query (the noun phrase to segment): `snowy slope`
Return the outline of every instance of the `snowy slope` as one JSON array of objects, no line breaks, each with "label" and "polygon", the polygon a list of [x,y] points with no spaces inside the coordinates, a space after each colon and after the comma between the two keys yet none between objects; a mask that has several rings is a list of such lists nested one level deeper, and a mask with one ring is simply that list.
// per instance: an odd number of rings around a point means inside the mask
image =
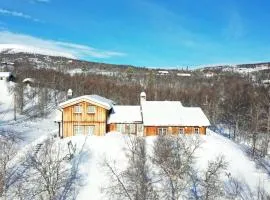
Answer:
[{"label": "snowy slope", "polygon": [[57,134],[57,124],[54,123],[56,113],[54,112],[50,114],[47,118],[38,118],[34,120],[30,119],[25,116],[17,114],[17,119],[18,120],[14,121],[14,97],[12,92],[12,88],[15,84],[11,82],[7,82],[4,80],[0,80],[0,118],[0,130],[5,131],[10,131],[18,134],[24,140],[22,144],[27,144],[32,142],[38,139],[42,136],[52,134]]},{"label": "snowy slope", "polygon": [[201,147],[197,153],[197,166],[201,169],[206,168],[209,160],[212,160],[219,155],[223,155],[228,163],[228,168],[227,172],[230,173],[233,177],[237,177],[239,179],[243,182],[247,183],[251,189],[255,190],[259,184],[264,184],[266,191],[270,191],[270,177],[263,170],[257,169],[254,161],[250,159],[239,145],[228,139],[209,130],[207,130],[207,135],[202,137],[203,139],[203,143]]},{"label": "snowy slope", "polygon": [[69,58],[75,59],[76,57],[70,53],[65,52],[57,51],[50,49],[42,48],[42,49],[40,48],[28,45],[10,44],[0,44],[0,53],[2,52],[14,54],[17,53],[23,53],[38,54],[52,56],[57,56]]},{"label": "snowy slope", "polygon": [[[127,163],[127,159],[124,150],[128,148],[127,144],[128,144],[129,137],[118,133],[110,133],[103,137],[97,136],[88,136],[86,144],[87,152],[89,153],[83,161],[80,169],[85,178],[84,186],[81,188],[78,199],[82,200],[90,198],[94,200],[99,200],[104,198],[101,189],[110,183],[104,170],[103,163],[105,158],[109,159],[119,169],[124,169]],[[202,144],[196,155],[196,162],[195,167],[199,170],[203,170],[207,168],[208,161],[213,160],[218,156],[223,155],[229,164],[226,172],[231,174],[231,176],[235,177],[249,186],[254,192],[259,184],[263,185],[267,191],[270,191],[270,180],[268,175],[263,171],[256,168],[255,162],[249,159],[239,145],[234,143],[228,139],[209,130],[208,131],[206,136],[201,136]],[[65,143],[70,140],[80,146],[85,141],[85,137],[81,136],[75,136],[77,137],[67,138],[62,141]],[[146,137],[148,149],[151,149],[154,141],[157,137]],[[227,181],[227,176],[223,174],[224,181]]]}]

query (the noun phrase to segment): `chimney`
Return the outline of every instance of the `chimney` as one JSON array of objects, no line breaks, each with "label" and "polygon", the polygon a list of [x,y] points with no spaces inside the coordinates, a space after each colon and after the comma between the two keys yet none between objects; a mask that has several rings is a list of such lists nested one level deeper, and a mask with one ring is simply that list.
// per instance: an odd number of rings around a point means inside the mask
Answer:
[{"label": "chimney", "polygon": [[73,94],[73,93],[72,89],[68,89],[67,94],[67,99],[71,99]]},{"label": "chimney", "polygon": [[144,101],[146,101],[146,93],[145,92],[141,92],[140,97],[140,103]]}]

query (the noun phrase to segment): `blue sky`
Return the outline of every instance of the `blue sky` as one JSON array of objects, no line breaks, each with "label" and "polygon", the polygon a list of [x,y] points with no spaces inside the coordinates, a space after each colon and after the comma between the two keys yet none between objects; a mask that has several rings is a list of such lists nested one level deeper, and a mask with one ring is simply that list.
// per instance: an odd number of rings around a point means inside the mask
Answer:
[{"label": "blue sky", "polygon": [[253,1],[249,0],[199,0],[195,1],[185,0],[76,0],[0,0],[0,43],[13,43],[33,46],[66,52],[78,58],[94,61],[121,64],[129,64],[138,66],[159,67],[194,66],[202,65],[243,63],[270,61],[270,1],[266,0]]}]

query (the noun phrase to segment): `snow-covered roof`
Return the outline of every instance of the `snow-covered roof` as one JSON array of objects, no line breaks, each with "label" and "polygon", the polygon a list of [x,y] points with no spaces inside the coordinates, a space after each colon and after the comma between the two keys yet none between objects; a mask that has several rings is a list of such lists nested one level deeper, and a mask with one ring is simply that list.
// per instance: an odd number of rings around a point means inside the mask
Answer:
[{"label": "snow-covered roof", "polygon": [[210,124],[209,120],[207,118],[201,109],[202,108],[188,107],[183,107],[180,101],[144,101],[141,103],[142,109],[143,122],[144,126],[209,126]]},{"label": "snow-covered roof", "polygon": [[77,103],[83,101],[92,102],[90,103],[95,103],[100,106],[106,108],[104,109],[110,110],[115,103],[111,100],[100,96],[98,95],[86,95],[82,96],[70,99],[60,104],[59,105],[60,108],[63,108]]},{"label": "snow-covered roof", "polygon": [[167,74],[170,72],[161,70],[159,71],[158,72],[158,73]]},{"label": "snow-covered roof", "polygon": [[31,78],[26,78],[21,82],[25,83],[27,82],[34,83],[35,81],[35,79]]},{"label": "snow-covered roof", "polygon": [[189,73],[177,73],[177,76],[183,76],[190,77],[192,75]]},{"label": "snow-covered roof", "polygon": [[181,107],[180,117],[181,119],[181,124],[184,126],[210,126],[210,123],[208,119],[200,107]]},{"label": "snow-covered roof", "polygon": [[140,108],[140,106],[113,106],[112,112],[109,117],[108,122],[108,124],[115,123],[140,123],[142,122],[142,118]]},{"label": "snow-covered roof", "polygon": [[11,72],[0,72],[0,77],[10,77],[11,76]]}]

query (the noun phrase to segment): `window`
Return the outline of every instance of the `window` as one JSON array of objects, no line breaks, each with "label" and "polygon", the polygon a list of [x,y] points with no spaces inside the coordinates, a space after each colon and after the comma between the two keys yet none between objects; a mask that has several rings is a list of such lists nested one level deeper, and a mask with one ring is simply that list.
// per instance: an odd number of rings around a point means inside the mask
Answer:
[{"label": "window", "polygon": [[158,134],[161,136],[165,136],[167,133],[167,128],[158,128]]},{"label": "window", "polygon": [[116,131],[120,133],[126,133],[126,124],[116,124]]},{"label": "window", "polygon": [[95,113],[96,111],[96,107],[91,105],[89,105],[88,108],[87,112],[90,113]]},{"label": "window", "polygon": [[75,107],[74,105],[74,113],[82,113],[82,107],[80,105],[76,105]]},{"label": "window", "polygon": [[88,135],[94,135],[95,133],[95,126],[91,125],[93,126],[86,126],[86,130]]},{"label": "window", "polygon": [[179,134],[184,134],[184,128],[180,128],[179,130]]},{"label": "window", "polygon": [[84,133],[84,127],[83,126],[75,125],[73,127],[74,131],[74,135],[83,135]]},{"label": "window", "polygon": [[199,134],[199,128],[195,128],[194,130],[195,134]]}]

